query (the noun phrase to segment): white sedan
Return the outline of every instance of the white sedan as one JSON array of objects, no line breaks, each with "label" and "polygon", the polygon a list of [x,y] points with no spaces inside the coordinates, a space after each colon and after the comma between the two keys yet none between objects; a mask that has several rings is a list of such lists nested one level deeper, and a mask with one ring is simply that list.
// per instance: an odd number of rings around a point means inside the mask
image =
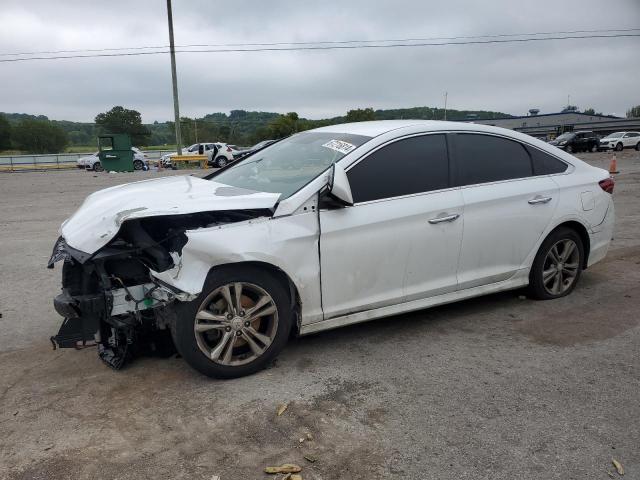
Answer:
[{"label": "white sedan", "polygon": [[234,377],[250,374],[264,367],[282,350],[291,334],[302,335],[524,286],[532,298],[548,300],[568,295],[577,285],[583,270],[604,258],[610,243],[614,224],[613,181],[606,170],[590,166],[569,154],[522,133],[483,125],[437,121],[403,120],[334,125],[292,135],[229,167],[204,177],[175,176],[114,187],[92,194],[63,226],[49,265],[64,259],[63,292],[53,303],[65,321],[54,341],[64,348],[96,340],[102,360],[117,369],[154,338],[149,332],[170,332],[180,354],[194,369],[213,377]]},{"label": "white sedan", "polygon": [[[77,160],[77,167],[83,169],[95,171],[104,171],[98,156],[98,151],[93,154],[88,156],[82,157]],[[148,167],[147,155],[137,148],[135,147],[130,147],[134,154],[133,159],[133,166],[134,170],[143,170],[146,165]]]}]

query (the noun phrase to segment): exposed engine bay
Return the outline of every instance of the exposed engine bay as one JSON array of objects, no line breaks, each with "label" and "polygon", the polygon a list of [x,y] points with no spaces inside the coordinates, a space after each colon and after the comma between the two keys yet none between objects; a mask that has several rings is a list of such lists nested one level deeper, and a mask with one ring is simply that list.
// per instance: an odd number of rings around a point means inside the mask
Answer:
[{"label": "exposed engine bay", "polygon": [[51,338],[54,348],[81,348],[97,345],[100,358],[114,369],[119,369],[129,360],[141,354],[169,355],[175,352],[169,331],[176,318],[174,303],[194,300],[196,296],[178,290],[154,277],[150,271],[163,272],[179,265],[182,250],[188,240],[186,231],[235,223],[272,215],[271,209],[249,209],[242,210],[204,212],[136,218],[124,221],[117,234],[103,247],[91,254],[74,249],[60,236],[55,245],[47,267],[52,269],[56,262],[63,261],[62,278],[62,293],[54,299],[55,310],[65,319],[58,333]]}]

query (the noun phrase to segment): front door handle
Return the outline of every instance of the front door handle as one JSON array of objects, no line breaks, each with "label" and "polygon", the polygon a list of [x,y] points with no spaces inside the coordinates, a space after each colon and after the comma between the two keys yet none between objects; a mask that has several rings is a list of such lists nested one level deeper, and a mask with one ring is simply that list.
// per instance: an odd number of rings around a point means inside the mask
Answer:
[{"label": "front door handle", "polygon": [[435,224],[454,221],[461,216],[458,214],[453,214],[451,215],[441,216],[430,219],[427,221],[431,224]]},{"label": "front door handle", "polygon": [[532,205],[539,204],[545,204],[551,201],[553,197],[547,197],[537,196],[527,201],[529,202],[528,203]]}]

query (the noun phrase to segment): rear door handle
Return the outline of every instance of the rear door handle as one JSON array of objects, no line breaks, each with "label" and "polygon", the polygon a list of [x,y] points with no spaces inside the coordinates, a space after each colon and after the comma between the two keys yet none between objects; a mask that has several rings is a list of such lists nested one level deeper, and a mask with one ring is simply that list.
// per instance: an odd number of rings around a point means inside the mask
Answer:
[{"label": "rear door handle", "polygon": [[532,205],[537,204],[545,204],[551,201],[553,197],[547,197],[537,196],[527,201],[529,202],[528,203]]},{"label": "rear door handle", "polygon": [[451,215],[441,216],[430,219],[427,221],[431,224],[435,224],[454,221],[461,216],[458,214],[453,214]]}]

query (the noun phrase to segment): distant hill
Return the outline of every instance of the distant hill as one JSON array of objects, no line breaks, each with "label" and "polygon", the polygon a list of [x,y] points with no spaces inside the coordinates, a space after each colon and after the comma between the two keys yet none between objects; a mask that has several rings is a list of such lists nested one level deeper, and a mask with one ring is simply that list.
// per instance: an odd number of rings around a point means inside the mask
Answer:
[{"label": "distant hill", "polygon": [[10,123],[16,123],[22,120],[28,119],[33,120],[48,120],[48,117],[44,115],[33,115],[22,113],[12,113],[0,112],[0,115],[4,116]]},{"label": "distant hill", "polygon": [[[197,119],[183,118],[181,123],[184,144],[190,144],[199,141],[221,141],[241,145],[248,145],[269,137],[271,134],[268,127],[270,123],[282,116],[282,114],[271,112],[233,110],[228,114],[221,112],[211,113]],[[374,118],[379,120],[394,119],[444,119],[444,109],[423,106],[408,108],[375,110]],[[98,132],[93,122],[75,122],[63,120],[52,120],[51,122],[61,127],[67,133],[70,145],[95,145]],[[151,133],[147,146],[171,144],[175,142],[173,122],[156,122],[145,125]],[[446,119],[455,121],[466,120],[474,118],[511,117],[513,116],[500,112],[477,110],[458,110],[448,109]],[[343,123],[347,121],[346,116],[315,120],[298,118],[300,129],[313,128],[321,126]],[[0,113],[13,125],[25,119],[49,120],[47,116],[18,113]]]}]

